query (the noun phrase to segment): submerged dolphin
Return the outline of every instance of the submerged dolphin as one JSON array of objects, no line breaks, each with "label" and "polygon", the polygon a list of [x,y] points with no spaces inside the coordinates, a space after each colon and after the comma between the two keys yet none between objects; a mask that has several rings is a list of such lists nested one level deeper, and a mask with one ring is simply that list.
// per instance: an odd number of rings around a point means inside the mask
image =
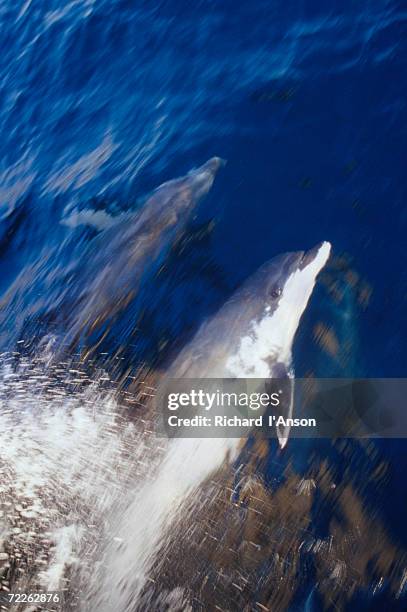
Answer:
[{"label": "submerged dolphin", "polygon": [[[186,346],[168,369],[157,389],[157,410],[161,412],[161,402],[168,380],[176,378],[205,378],[252,377],[257,378],[280,377],[291,368],[292,346],[295,334],[316,282],[316,277],[327,262],[330,252],[330,243],[324,242],[310,251],[285,254],[273,259],[258,270],[213,317],[204,323],[190,343]],[[136,493],[133,501],[115,526],[115,535],[127,542],[118,555],[112,550],[108,550],[106,572],[98,579],[100,599],[95,607],[102,612],[107,612],[112,609],[135,610],[143,589],[148,590],[147,577],[161,547],[165,547],[166,535],[179,508],[199,486],[204,481],[221,466],[228,456],[230,460],[238,455],[239,440],[235,438],[197,438],[181,437],[169,440],[160,465],[152,478],[147,480]],[[286,443],[288,431],[278,432],[281,447]]]},{"label": "submerged dolphin", "polygon": [[79,272],[82,287],[77,304],[68,320],[68,332],[67,341],[77,339],[80,334],[88,333],[115,315],[127,306],[136,293],[146,269],[164,253],[178,232],[184,228],[202,197],[210,190],[217,172],[224,161],[218,157],[213,157],[204,164],[183,177],[166,182],[157,188],[146,201],[141,210],[132,215],[127,215],[123,220],[101,234],[91,242],[81,261],[82,268]]}]

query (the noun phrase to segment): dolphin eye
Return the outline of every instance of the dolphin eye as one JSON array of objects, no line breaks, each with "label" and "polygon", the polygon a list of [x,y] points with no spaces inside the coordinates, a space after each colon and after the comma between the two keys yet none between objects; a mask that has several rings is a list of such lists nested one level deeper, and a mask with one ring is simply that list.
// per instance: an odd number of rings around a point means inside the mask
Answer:
[{"label": "dolphin eye", "polygon": [[273,287],[272,285],[270,292],[270,296],[274,299],[280,298],[282,291],[281,287],[274,285]]}]

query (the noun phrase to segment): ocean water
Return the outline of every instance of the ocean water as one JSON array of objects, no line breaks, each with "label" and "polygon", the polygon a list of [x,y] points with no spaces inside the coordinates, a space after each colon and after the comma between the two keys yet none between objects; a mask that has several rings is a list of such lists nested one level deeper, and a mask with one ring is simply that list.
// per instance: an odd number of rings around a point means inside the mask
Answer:
[{"label": "ocean water", "polygon": [[[170,254],[160,277],[153,272],[122,318],[113,324],[102,350],[112,351],[125,344],[125,365],[155,361],[164,336],[168,348],[181,346],[242,280],[277,253],[310,248],[322,240],[330,240],[334,252],[359,277],[355,285],[367,287],[370,298],[362,308],[351,286],[344,287],[342,299],[336,304],[321,287],[316,293],[303,320],[294,351],[298,373],[340,376],[392,377],[406,376],[407,223],[405,170],[407,117],[405,91],[407,12],[402,2],[242,1],[152,2],[121,0],[73,0],[69,2],[27,0],[0,3],[1,40],[0,69],[0,350],[13,351],[18,341],[32,339],[33,348],[51,333],[58,335],[77,289],[73,273],[95,236],[126,213],[138,210],[147,194],[164,181],[186,173],[215,155],[227,160],[208,196],[200,205],[182,241]],[[401,484],[406,465],[404,442],[381,443],[381,451],[391,464],[391,474],[378,510],[394,537],[406,544],[403,512],[406,496]],[[319,320],[332,326],[340,344],[353,347],[345,362],[317,351],[310,339]],[[296,443],[291,450],[294,461],[301,465],[307,445]],[[141,330],[129,339],[136,320]],[[270,462],[269,478],[276,477]]]},{"label": "ocean water", "polygon": [[[358,322],[361,344],[367,346],[358,366],[364,375],[403,376],[406,359],[402,338],[405,333],[406,257],[404,242],[406,227],[404,166],[406,118],[404,87],[406,24],[402,3],[380,1],[375,3],[273,2],[221,2],[88,2],[28,2],[3,3],[0,10],[3,36],[0,62],[1,180],[1,288],[3,295],[19,275],[42,256],[53,252],[49,265],[62,270],[80,255],[86,232],[62,223],[79,209],[97,207],[108,212],[133,208],[143,195],[166,179],[182,174],[216,154],[229,160],[208,200],[199,208],[199,221],[217,220],[207,257],[222,269],[227,292],[263,262],[279,252],[310,247],[323,238],[331,241],[337,253],[348,252],[356,269],[373,287],[371,303]],[[210,295],[193,311],[189,323],[195,325],[210,307]],[[6,326],[1,335],[3,348],[9,343],[14,331]],[[33,310],[34,295],[28,296],[19,307]],[[181,294],[176,306],[178,316],[186,309]],[[56,277],[49,293],[61,290]]]}]

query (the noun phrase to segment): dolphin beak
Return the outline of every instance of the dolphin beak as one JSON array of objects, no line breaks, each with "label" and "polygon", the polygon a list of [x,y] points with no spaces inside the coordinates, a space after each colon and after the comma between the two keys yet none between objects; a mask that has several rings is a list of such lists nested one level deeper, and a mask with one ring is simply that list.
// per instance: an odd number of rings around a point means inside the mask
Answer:
[{"label": "dolphin beak", "polygon": [[325,241],[320,243],[313,248],[303,253],[300,262],[300,269],[303,269],[319,258],[323,261],[325,266],[330,254],[331,246],[329,242]]},{"label": "dolphin beak", "polygon": [[213,177],[214,177],[220,168],[225,166],[227,161],[222,158],[218,157],[212,157],[204,164],[195,171],[196,173],[207,172],[211,173]]},{"label": "dolphin beak", "polygon": [[218,170],[227,163],[221,157],[213,157],[200,167],[194,170],[189,173],[190,183],[196,200],[198,200],[208,192],[212,185]]}]

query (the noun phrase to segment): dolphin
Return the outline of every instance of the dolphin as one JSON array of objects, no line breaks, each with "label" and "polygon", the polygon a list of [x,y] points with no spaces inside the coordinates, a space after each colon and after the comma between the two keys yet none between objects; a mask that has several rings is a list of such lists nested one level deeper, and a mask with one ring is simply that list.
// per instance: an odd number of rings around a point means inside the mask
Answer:
[{"label": "dolphin", "polygon": [[[172,379],[189,378],[269,378],[289,375],[292,367],[292,346],[301,318],[310,298],[319,273],[329,258],[331,246],[327,241],[306,252],[301,251],[278,256],[261,267],[220,309],[216,314],[203,324],[191,341],[173,361],[157,385],[155,406],[159,420],[167,383]],[[148,591],[148,576],[157,559],[160,549],[165,546],[167,530],[172,527],[172,519],[197,488],[227,460],[231,461],[238,456],[239,440],[235,438],[200,438],[178,437],[167,442],[161,462],[152,478],[143,483],[126,512],[113,527],[116,536],[126,541],[126,546],[121,549],[119,558],[113,550],[108,550],[106,574],[98,578],[100,587],[97,609],[103,612],[113,609],[134,610],[144,589]],[[276,431],[281,448],[287,443],[288,430]],[[292,410],[292,397],[288,409],[289,417]],[[123,582],[127,584],[127,588],[119,588]]]},{"label": "dolphin", "polygon": [[189,172],[186,176],[163,183],[148,197],[140,211],[130,215],[125,215],[122,220],[100,234],[91,242],[81,258],[78,275],[80,288],[76,304],[68,318],[68,331],[64,343],[70,344],[81,336],[91,333],[107,321],[112,319],[127,306],[137,292],[144,274],[166,251],[178,233],[184,228],[191,217],[197,205],[210,189],[218,170],[226,162],[218,157],[213,157],[201,166]]},{"label": "dolphin", "polygon": [[202,325],[193,339],[179,354],[165,374],[170,378],[265,378],[278,377],[284,371],[289,371],[292,366],[292,346],[301,318],[314,288],[317,276],[329,258],[331,246],[328,242],[323,242],[307,252],[301,251],[279,255],[263,265],[258,271],[243,284],[215,315]]},{"label": "dolphin", "polygon": [[[317,276],[329,258],[331,246],[327,241],[306,252],[302,251],[279,255],[263,265],[226,303],[215,316],[203,324],[190,344],[182,350],[167,372],[168,379],[191,378],[293,378],[292,355],[293,341],[302,316],[314,288]],[[281,448],[286,445],[289,429],[280,427],[276,429]],[[286,407],[286,417],[292,417],[293,401],[293,385],[290,385],[290,397]]]}]

